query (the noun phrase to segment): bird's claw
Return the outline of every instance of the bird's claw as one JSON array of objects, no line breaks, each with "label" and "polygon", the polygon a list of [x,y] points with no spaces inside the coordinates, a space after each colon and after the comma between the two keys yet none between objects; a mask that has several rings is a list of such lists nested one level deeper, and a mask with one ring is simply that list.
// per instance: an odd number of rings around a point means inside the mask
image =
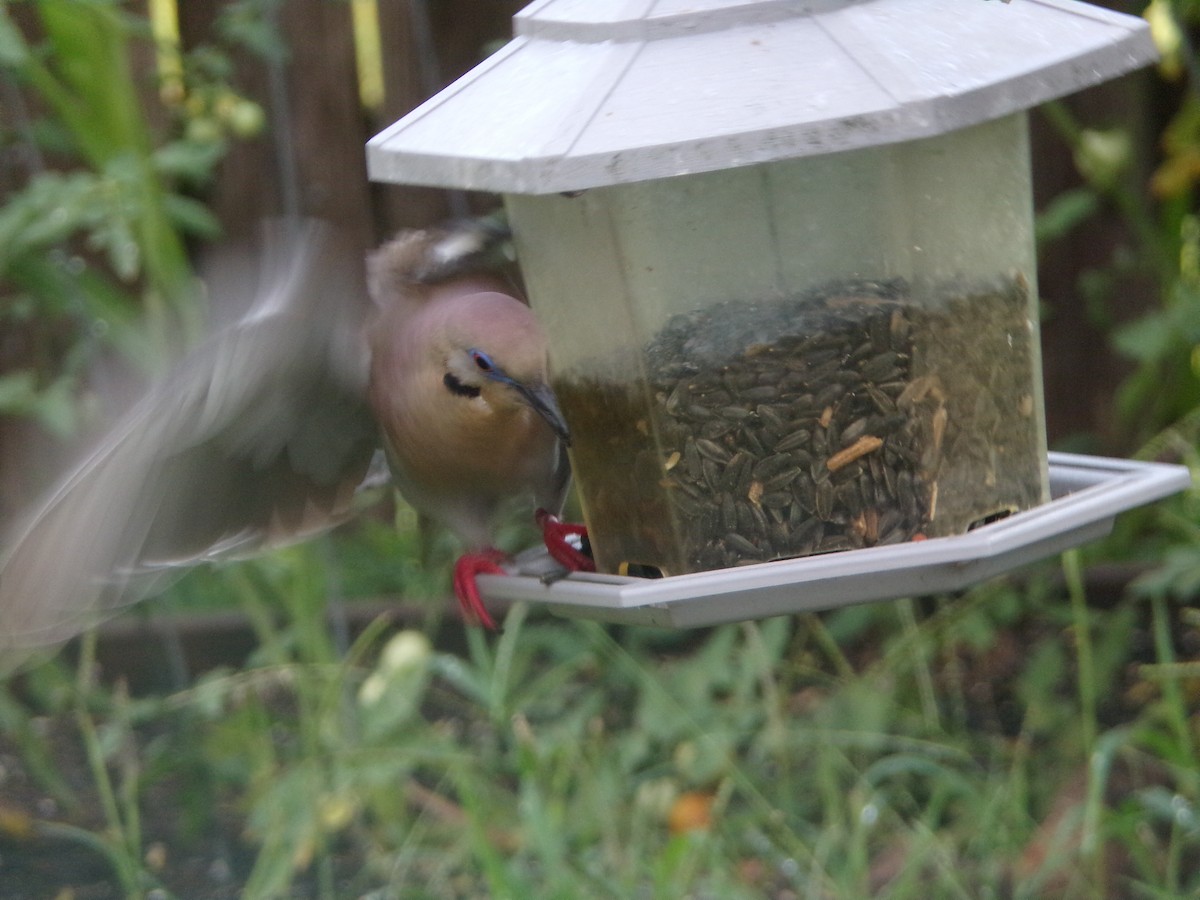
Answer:
[{"label": "bird's claw", "polygon": [[483,602],[475,578],[481,574],[505,574],[499,563],[506,558],[504,554],[495,549],[462,555],[456,562],[453,579],[454,592],[458,599],[465,618],[470,623],[478,624],[489,630],[495,630],[497,626]]},{"label": "bird's claw", "polygon": [[[453,587],[466,620],[492,630],[496,629],[496,624],[483,602],[476,581],[477,576],[483,574],[506,574],[500,563],[507,557],[500,551],[492,549],[463,555],[456,561],[453,578]],[[544,509],[538,509],[535,515],[536,522],[541,529],[548,552],[555,561],[570,571],[595,571],[594,562],[589,554],[572,542],[575,537],[586,547],[587,530],[584,525],[565,523]]]},{"label": "bird's claw", "polygon": [[575,546],[568,538],[577,537],[586,548],[587,528],[581,524],[564,523],[556,516],[543,509],[538,509],[535,514],[535,520],[542,531],[545,545],[550,556],[557,562],[570,571],[578,571],[591,572],[595,571],[595,564],[590,554]]}]

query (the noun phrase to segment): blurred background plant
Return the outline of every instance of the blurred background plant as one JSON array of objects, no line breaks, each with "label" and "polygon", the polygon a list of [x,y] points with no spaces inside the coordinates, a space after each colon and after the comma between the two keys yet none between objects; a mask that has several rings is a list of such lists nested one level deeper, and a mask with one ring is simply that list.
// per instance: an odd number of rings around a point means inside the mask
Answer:
[{"label": "blurred background plant", "polygon": [[[193,571],[148,609],[205,610],[208,644],[149,621],[111,629],[0,686],[0,884],[6,897],[683,897],[1171,897],[1200,895],[1200,613],[1200,497],[1194,491],[1120,521],[1112,539],[956,597],[923,598],[686,633],[558,620],[515,606],[496,637],[442,622],[443,599],[449,543],[424,553],[414,517],[405,509],[255,562]],[[364,0],[254,0],[181,6],[96,0],[0,0],[3,207],[0,214],[0,440],[53,443],[102,420],[95,373],[101,362],[150,374],[204,328],[204,296],[192,262],[215,237],[237,232],[236,207],[262,212],[245,186],[269,166],[282,186],[264,202],[321,207],[343,196],[376,233],[446,212],[425,193],[365,194],[365,174],[349,166],[322,182],[342,143],[361,166],[361,135],[327,124],[308,137],[288,129],[314,110],[346,115],[340,80],[309,73],[316,53],[353,75],[351,116],[368,134],[466,67],[506,29],[520,0],[387,4]],[[1042,169],[1060,155],[1070,167],[1040,199],[1038,224],[1049,340],[1076,305],[1109,344],[1086,352],[1119,354],[1121,381],[1101,412],[1101,428],[1059,429],[1056,442],[1196,465],[1200,406],[1200,84],[1192,38],[1200,22],[1200,0],[1155,0],[1115,6],[1147,15],[1165,59],[1157,71],[1124,86],[1154,103],[1055,103],[1034,114]],[[38,486],[3,453],[10,505]],[[401,6],[408,44],[390,51]],[[1103,247],[1083,260],[1078,241]]]},{"label": "blurred background plant", "polygon": [[49,0],[0,4],[0,65],[3,69],[7,132],[4,143],[7,191],[0,215],[0,276],[4,283],[3,328],[26,343],[25,360],[0,379],[0,412],[33,416],[61,436],[78,428],[86,374],[104,350],[115,349],[145,372],[158,370],[181,341],[198,334],[203,315],[186,245],[189,238],[211,239],[219,233],[219,223],[202,202],[189,194],[210,180],[230,138],[255,134],[264,124],[260,107],[236,94],[228,84],[229,66],[219,47],[203,47],[183,56],[165,42],[158,53],[157,83],[149,83],[136,57],[152,48],[148,23],[119,4],[100,0]]}]

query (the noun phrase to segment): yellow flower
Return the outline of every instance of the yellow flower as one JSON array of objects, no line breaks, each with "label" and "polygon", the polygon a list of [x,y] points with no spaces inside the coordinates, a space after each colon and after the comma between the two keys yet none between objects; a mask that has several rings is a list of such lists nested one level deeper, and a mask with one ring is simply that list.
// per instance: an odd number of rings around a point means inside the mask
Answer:
[{"label": "yellow flower", "polygon": [[1182,70],[1181,56],[1182,34],[1170,8],[1169,0],[1152,0],[1142,15],[1150,26],[1151,35],[1162,57],[1159,67],[1164,77],[1172,80],[1178,77]]}]

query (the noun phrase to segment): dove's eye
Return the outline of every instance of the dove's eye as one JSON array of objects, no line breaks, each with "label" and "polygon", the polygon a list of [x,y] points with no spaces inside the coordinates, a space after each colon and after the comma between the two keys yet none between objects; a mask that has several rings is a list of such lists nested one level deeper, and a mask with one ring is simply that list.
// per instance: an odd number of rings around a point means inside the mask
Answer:
[{"label": "dove's eye", "polygon": [[489,356],[484,352],[477,350],[471,350],[470,353],[475,364],[482,372],[491,372],[495,369],[495,365]]}]

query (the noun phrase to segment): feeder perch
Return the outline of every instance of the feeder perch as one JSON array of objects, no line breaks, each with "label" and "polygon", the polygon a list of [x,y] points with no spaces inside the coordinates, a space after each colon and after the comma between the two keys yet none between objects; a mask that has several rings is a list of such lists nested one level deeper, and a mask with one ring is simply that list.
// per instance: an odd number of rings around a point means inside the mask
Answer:
[{"label": "feeder perch", "polygon": [[959,587],[1099,535],[1117,513],[1185,488],[1187,470],[1046,454],[1027,115],[1029,107],[1150,64],[1157,58],[1145,21],[1069,0],[702,0],[541,0],[517,15],[512,43],[368,143],[368,171],[377,180],[495,192],[504,197],[531,303],[548,334],[555,390],[573,434],[572,463],[599,573],[545,583],[536,558],[513,576],[480,578],[485,596],[546,602],[559,611],[618,620],[698,625]]}]

